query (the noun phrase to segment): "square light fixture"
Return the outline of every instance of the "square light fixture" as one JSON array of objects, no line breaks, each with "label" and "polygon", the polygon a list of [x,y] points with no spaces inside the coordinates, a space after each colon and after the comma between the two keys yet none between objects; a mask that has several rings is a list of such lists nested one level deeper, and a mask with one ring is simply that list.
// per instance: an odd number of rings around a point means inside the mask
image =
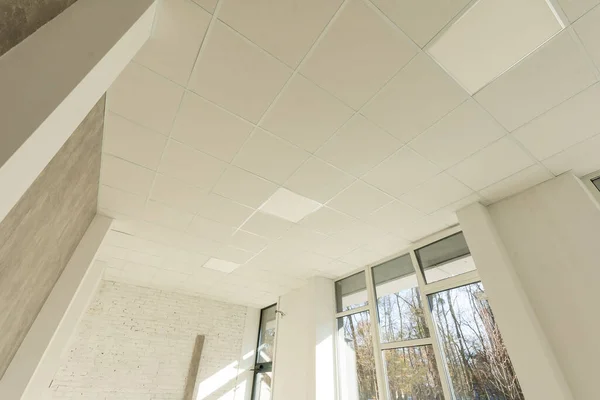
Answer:
[{"label": "square light fixture", "polygon": [[426,50],[434,59],[468,91],[473,94],[516,64],[562,30],[565,26],[557,12],[547,0],[479,0],[431,43]]},{"label": "square light fixture", "polygon": [[205,268],[211,269],[227,273],[229,273],[240,267],[240,264],[235,263],[228,261],[215,258],[211,258],[202,266]]},{"label": "square light fixture", "polygon": [[295,223],[300,221],[306,216],[320,209],[323,205],[318,202],[303,196],[297,194],[284,188],[279,188],[259,209],[263,212],[276,216]]}]

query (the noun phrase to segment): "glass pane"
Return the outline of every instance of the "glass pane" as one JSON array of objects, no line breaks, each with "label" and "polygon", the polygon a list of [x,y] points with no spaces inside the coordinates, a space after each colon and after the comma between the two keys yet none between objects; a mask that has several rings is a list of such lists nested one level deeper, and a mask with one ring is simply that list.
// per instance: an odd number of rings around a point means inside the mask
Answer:
[{"label": "glass pane", "polygon": [[451,384],[456,400],[524,400],[519,384],[481,283],[476,283],[430,295],[430,303]]},{"label": "glass pane", "polygon": [[266,373],[259,373],[255,374],[254,388],[252,400],[271,400],[272,372],[268,372]]},{"label": "glass pane", "polygon": [[345,311],[367,305],[367,297],[365,273],[364,271],[335,282],[335,288],[337,312]]},{"label": "glass pane", "polygon": [[453,235],[433,243],[415,251],[419,263],[427,283],[431,283],[468,272],[476,269],[462,231]]},{"label": "glass pane", "polygon": [[444,399],[443,392],[437,369],[433,347],[430,345],[421,346],[393,349],[383,351],[383,357],[385,365],[388,390],[389,400],[440,400]]},{"label": "glass pane", "polygon": [[257,363],[272,362],[274,347],[276,323],[276,312],[277,306],[274,305],[261,311],[261,318],[259,336],[259,340],[257,352]]},{"label": "glass pane", "polygon": [[415,271],[409,254],[391,260],[372,269],[377,299],[377,306],[381,341],[385,343],[390,342],[424,338],[429,336],[429,331],[424,316],[422,304]]},{"label": "glass pane", "polygon": [[338,318],[338,333],[339,337],[338,350],[338,362],[340,399],[349,400],[372,400],[377,399],[377,392],[376,375],[373,348],[370,333],[370,320],[368,312],[362,312]]}]

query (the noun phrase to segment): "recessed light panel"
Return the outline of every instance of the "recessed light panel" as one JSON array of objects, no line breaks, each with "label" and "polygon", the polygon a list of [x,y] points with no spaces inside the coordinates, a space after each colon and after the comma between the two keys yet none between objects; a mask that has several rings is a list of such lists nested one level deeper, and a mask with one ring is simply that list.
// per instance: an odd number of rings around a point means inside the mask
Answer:
[{"label": "recessed light panel", "polygon": [[214,258],[210,258],[203,266],[205,268],[211,269],[227,273],[231,272],[238,268],[240,264],[235,263],[224,260]]},{"label": "recessed light panel", "polygon": [[261,211],[287,220],[293,222],[298,222],[306,216],[316,211],[322,207],[322,204],[318,202],[297,194],[288,190],[283,188],[279,188],[260,208]]},{"label": "recessed light panel", "polygon": [[563,29],[564,25],[546,0],[481,0],[476,3],[457,20],[428,47],[427,51],[437,62],[472,94],[502,74]]}]

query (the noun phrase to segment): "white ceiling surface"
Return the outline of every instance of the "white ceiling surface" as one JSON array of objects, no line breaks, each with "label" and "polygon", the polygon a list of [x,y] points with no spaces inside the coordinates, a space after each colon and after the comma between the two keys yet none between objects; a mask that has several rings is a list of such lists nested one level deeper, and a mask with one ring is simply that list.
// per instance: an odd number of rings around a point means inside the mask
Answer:
[{"label": "white ceiling surface", "polygon": [[[107,278],[203,295],[239,303],[262,306],[276,301],[277,296],[303,284],[312,275],[336,277],[402,250],[412,242],[457,222],[454,210],[475,201],[491,203],[571,169],[581,176],[600,167],[600,119],[597,111],[600,104],[600,0],[560,0],[567,27],[526,58],[472,96],[431,59],[425,47],[463,12],[469,1],[347,0],[160,0],[153,36],[108,92],[99,210],[118,219],[99,255],[108,262]],[[256,210],[280,187],[325,205],[296,224]],[[204,267],[210,258],[222,260],[228,273]]]}]

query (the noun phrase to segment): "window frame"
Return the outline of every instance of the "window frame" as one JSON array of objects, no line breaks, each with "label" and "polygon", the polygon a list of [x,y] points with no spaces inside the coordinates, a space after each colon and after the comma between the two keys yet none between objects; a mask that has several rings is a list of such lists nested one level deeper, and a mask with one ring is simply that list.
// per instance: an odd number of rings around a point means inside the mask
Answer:
[{"label": "window frame", "polygon": [[[414,243],[410,246],[388,257],[379,260],[366,266],[355,270],[336,279],[337,281],[364,271],[365,275],[367,292],[367,306],[341,312],[335,314],[335,322],[338,318],[361,312],[368,311],[371,319],[371,338],[373,345],[377,385],[380,400],[389,400],[383,356],[383,350],[424,345],[432,345],[444,398],[450,400],[454,399],[445,369],[445,359],[438,339],[438,335],[429,305],[429,295],[439,292],[452,289],[481,281],[478,271],[474,270],[431,283],[426,282],[422,269],[419,264],[415,251],[423,247],[463,231],[459,224],[433,234]],[[424,315],[430,334],[428,338],[400,341],[388,343],[381,343],[379,328],[379,318],[377,306],[377,299],[372,269],[381,264],[407,254],[409,254],[416,274]],[[339,346],[338,335],[335,335],[336,353]],[[340,380],[338,376],[339,371],[336,367],[336,380],[339,386]]]}]

